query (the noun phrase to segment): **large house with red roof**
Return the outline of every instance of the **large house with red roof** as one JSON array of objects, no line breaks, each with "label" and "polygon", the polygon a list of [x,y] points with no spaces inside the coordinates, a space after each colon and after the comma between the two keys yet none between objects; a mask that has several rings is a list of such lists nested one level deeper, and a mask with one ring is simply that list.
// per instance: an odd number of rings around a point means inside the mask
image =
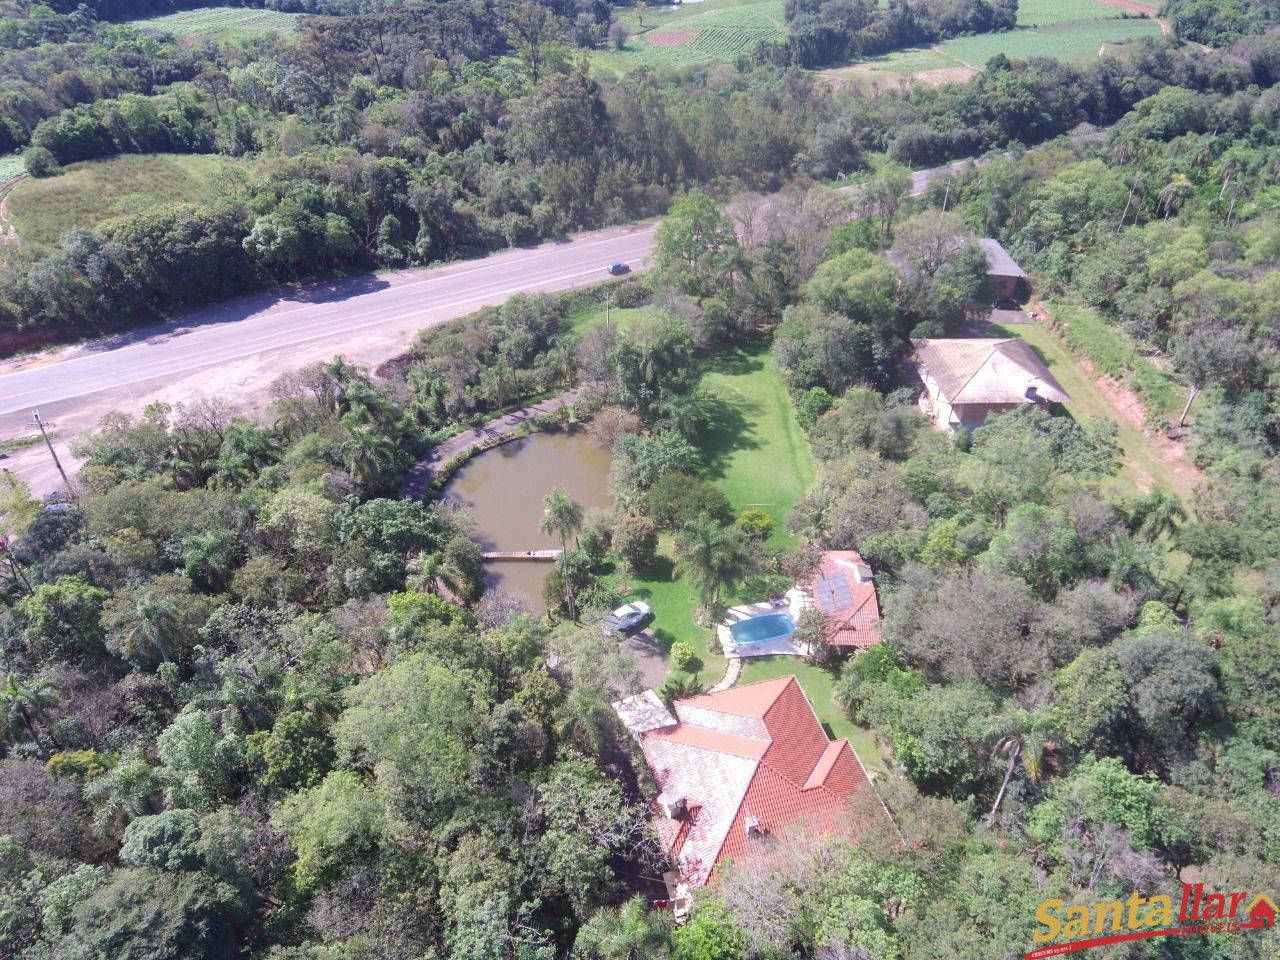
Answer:
[{"label": "large house with red roof", "polygon": [[614,705],[640,747],[659,791],[654,801],[654,828],[688,888],[707,884],[718,864],[768,853],[771,837],[789,829],[806,828],[855,836],[863,830],[892,828],[889,816],[848,740],[830,741],[794,675],[676,701],[673,716],[651,690]]}]

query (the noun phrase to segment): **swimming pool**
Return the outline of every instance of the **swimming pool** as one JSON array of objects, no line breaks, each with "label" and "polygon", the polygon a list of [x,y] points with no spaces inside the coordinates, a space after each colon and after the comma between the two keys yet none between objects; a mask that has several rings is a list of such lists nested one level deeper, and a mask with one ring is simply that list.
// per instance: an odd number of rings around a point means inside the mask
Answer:
[{"label": "swimming pool", "polygon": [[764,643],[788,637],[794,633],[796,626],[794,619],[789,613],[767,613],[731,624],[729,629],[735,644],[746,645]]}]

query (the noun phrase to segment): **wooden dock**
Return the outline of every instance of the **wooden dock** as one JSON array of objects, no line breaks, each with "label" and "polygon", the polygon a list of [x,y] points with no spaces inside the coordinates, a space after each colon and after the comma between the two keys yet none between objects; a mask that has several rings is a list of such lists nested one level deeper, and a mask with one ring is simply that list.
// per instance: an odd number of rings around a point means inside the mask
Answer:
[{"label": "wooden dock", "polygon": [[487,552],[482,555],[484,560],[516,560],[549,562],[558,559],[561,553],[560,549],[547,549],[549,550]]}]

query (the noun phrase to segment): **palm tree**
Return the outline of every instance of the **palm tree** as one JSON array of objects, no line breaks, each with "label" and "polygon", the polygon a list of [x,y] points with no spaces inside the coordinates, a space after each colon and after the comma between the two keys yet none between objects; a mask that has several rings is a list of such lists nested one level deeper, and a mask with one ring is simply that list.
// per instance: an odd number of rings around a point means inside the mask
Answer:
[{"label": "palm tree", "polygon": [[231,530],[209,530],[182,539],[180,546],[180,555],[186,575],[198,583],[202,583],[218,592],[225,590],[231,570],[232,553],[236,538]]},{"label": "palm tree", "polygon": [[687,525],[677,538],[676,551],[678,565],[682,573],[688,573],[699,586],[703,607],[711,607],[718,603],[724,586],[742,579],[755,568],[757,559],[756,545],[746,530],[735,525],[721,526],[708,518]]},{"label": "palm tree", "polygon": [[697,677],[689,676],[674,675],[669,677],[657,692],[659,696],[670,709],[676,700],[687,699],[705,692],[705,686]]},{"label": "palm tree", "polygon": [[1015,707],[1007,713],[993,716],[986,721],[987,734],[995,738],[992,756],[1003,755],[1007,760],[1004,778],[988,819],[993,822],[1003,801],[1010,779],[1020,763],[1031,782],[1038,782],[1043,772],[1043,761],[1048,745],[1058,734],[1047,709],[1030,710],[1020,707]]},{"label": "palm tree", "polygon": [[1131,529],[1149,542],[1153,542],[1164,535],[1172,535],[1187,518],[1187,513],[1180,499],[1175,495],[1158,490],[1154,490],[1136,502],[1133,508],[1130,521]]},{"label": "palm tree", "polygon": [[136,750],[127,754],[109,770],[96,776],[87,783],[84,790],[85,799],[96,808],[95,822],[99,829],[108,832],[121,830],[133,819],[155,813],[160,809],[159,798],[164,785],[162,777]]},{"label": "palm tree", "polygon": [[443,571],[444,561],[441,552],[421,552],[406,562],[406,586],[413,591],[438,594],[443,581]]},{"label": "palm tree", "polygon": [[381,471],[394,462],[396,451],[395,445],[390,439],[371,427],[360,425],[353,425],[347,428],[347,437],[339,446],[339,454],[342,458],[344,466],[364,489],[374,486]]},{"label": "palm tree", "polygon": [[687,393],[674,393],[663,397],[658,404],[659,422],[679,433],[687,439],[692,440],[714,420],[718,404],[718,400],[705,390],[698,389]]},{"label": "palm tree", "polygon": [[166,597],[159,597],[145,590],[138,594],[133,607],[128,616],[132,624],[124,635],[122,646],[128,651],[137,651],[139,639],[144,640],[167,663],[171,662],[169,642],[177,633],[176,608],[172,600]]},{"label": "palm tree", "polygon": [[637,896],[630,899],[620,907],[607,907],[600,909],[582,929],[575,943],[575,950],[600,960],[646,960],[667,954],[673,930],[672,916],[669,912],[650,909],[642,897]]},{"label": "palm tree", "polygon": [[1166,220],[1180,208],[1186,197],[1194,191],[1194,186],[1186,175],[1177,172],[1159,193],[1157,211],[1163,209]]},{"label": "palm tree", "polygon": [[37,726],[50,708],[57,704],[59,699],[56,687],[49,679],[37,677],[23,678],[15,673],[9,673],[6,677],[4,686],[0,689],[0,714],[6,735],[15,739],[23,730],[42,755],[45,751]]},{"label": "palm tree", "polygon": [[576,534],[581,529],[584,518],[584,508],[571,498],[566,488],[558,486],[544,497],[544,513],[539,529],[545,534],[558,535],[561,543],[561,571],[566,597],[566,603],[571,617],[574,615],[572,587],[567,567],[567,544],[569,536]]}]

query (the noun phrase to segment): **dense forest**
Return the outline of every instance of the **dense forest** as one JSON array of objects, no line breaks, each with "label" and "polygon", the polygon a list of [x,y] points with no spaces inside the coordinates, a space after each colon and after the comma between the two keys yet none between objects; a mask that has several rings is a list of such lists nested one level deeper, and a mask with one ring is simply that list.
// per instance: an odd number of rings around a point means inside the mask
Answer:
[{"label": "dense forest", "polygon": [[[250,47],[176,41],[93,20],[82,11],[64,16],[34,8],[26,18],[7,20],[0,60],[0,148],[23,148],[30,173],[50,176],[64,164],[121,153],[214,152],[255,161],[224,184],[213,202],[154,208],[69,232],[52,256],[10,251],[0,272],[0,328],[54,340],[89,334],[265,285],[328,273],[429,263],[661,212],[682,191],[702,185],[724,198],[741,189],[770,191],[795,178],[822,180],[862,169],[879,152],[909,166],[926,166],[1008,145],[1040,143],[1084,123],[1106,126],[1167,84],[1219,95],[1272,84],[1280,77],[1280,39],[1245,36],[1228,51],[1201,53],[1169,41],[1153,42],[1082,68],[1047,60],[994,62],[971,83],[869,97],[852,88],[838,91],[785,61],[660,78],[643,69],[611,82],[588,76],[579,52],[601,41],[609,26],[609,7],[553,8],[529,4],[483,6],[450,0],[426,5],[400,4],[375,13],[309,20],[296,40],[265,39]],[[959,16],[944,4],[923,4],[913,20]]]},{"label": "dense forest", "polygon": [[[1179,881],[1280,894],[1280,37],[1265,34],[1267,6],[1218,4],[1220,50],[1153,41],[1085,68],[996,58],[968,84],[873,96],[831,89],[793,65],[761,64],[598,82],[577,65],[571,45],[608,25],[608,12],[444,3],[314,21],[297,40],[240,47],[152,38],[83,14],[29,10],[3,29],[4,126],[35,174],[118,151],[220,150],[249,167],[216,203],[134,213],[70,235],[49,259],[11,258],[0,281],[6,324],[68,333],[321,272],[428,262],[664,209],[652,273],[610,286],[612,307],[646,311],[633,324],[574,323],[589,297],[522,297],[428,332],[378,377],[338,359],[281,376],[261,421],[218,400],[111,415],[77,445],[85,460],[75,497],[49,503],[0,473],[0,956],[32,960],[419,960],[963,960],[1022,956],[1043,899],[1088,903],[1176,892]],[[731,864],[697,897],[688,925],[647,906],[663,859],[647,824],[645,773],[608,704],[637,688],[635,665],[601,637],[599,618],[617,599],[610,570],[647,571],[665,549],[710,617],[740,589],[776,589],[813,567],[815,548],[858,549],[877,569],[886,643],[832,669],[839,709],[874,733],[893,763],[877,787],[898,829],[848,841],[796,835],[758,864]],[[1205,479],[1192,496],[1118,486],[1123,457],[1114,420],[1024,409],[954,441],[920,416],[909,338],[963,334],[991,308],[979,237],[998,237],[1054,301],[1097,318],[1095,336],[1155,370],[1170,397],[1140,390],[1155,434],[1178,424]],[[544,520],[568,548],[546,583],[547,618],[485,587],[467,512],[397,496],[412,461],[471,420],[571,385],[583,388],[575,410],[538,426],[587,429],[613,449],[612,510],[589,513],[553,493]],[[800,547],[766,550],[768,515],[737,512],[702,463],[707,433],[722,411],[702,378],[717,360],[746,350],[776,363],[817,464],[817,479],[787,518]],[[1257,932],[1136,941],[1093,951],[1114,960],[1275,960],[1278,937]],[[1001,148],[909,198],[906,167],[982,153]],[[817,182],[863,167],[863,190],[842,195]],[[679,680],[661,690],[668,700],[697,689]]]}]

